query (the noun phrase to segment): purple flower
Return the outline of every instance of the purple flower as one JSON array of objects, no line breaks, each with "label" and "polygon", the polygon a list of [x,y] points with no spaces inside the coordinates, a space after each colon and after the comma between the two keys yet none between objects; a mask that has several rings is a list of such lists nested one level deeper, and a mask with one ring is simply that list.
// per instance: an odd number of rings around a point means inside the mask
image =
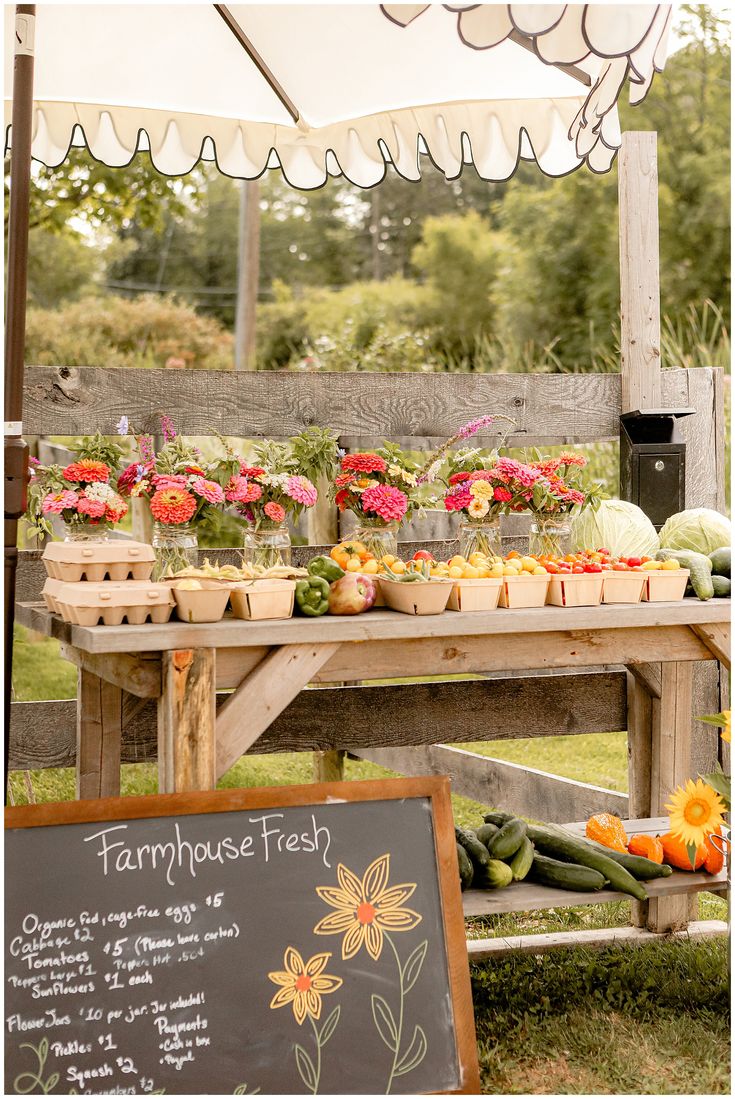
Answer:
[{"label": "purple flower", "polygon": [[340,460],[345,457],[346,453],[346,449],[338,448],[337,451],[337,456]]},{"label": "purple flower", "polygon": [[123,415],[120,419],[116,425],[116,430],[118,435],[125,436],[128,434],[129,428],[129,420],[127,416]]},{"label": "purple flower", "polygon": [[177,435],[176,429],[171,418],[167,415],[161,415],[161,427],[165,442],[168,443],[174,440]]},{"label": "purple flower", "polygon": [[139,443],[139,447],[141,456],[145,462],[151,461],[154,457],[152,437],[148,435],[140,436]]},{"label": "purple flower", "polygon": [[483,428],[491,425],[494,421],[494,417],[489,415],[478,418],[467,423],[458,431],[455,437],[457,441],[466,439],[475,434]]}]

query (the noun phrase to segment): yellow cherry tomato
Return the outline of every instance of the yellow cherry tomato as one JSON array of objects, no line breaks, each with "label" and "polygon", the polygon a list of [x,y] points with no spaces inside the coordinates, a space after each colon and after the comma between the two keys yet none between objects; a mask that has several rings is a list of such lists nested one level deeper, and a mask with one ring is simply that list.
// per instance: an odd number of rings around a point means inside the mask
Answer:
[{"label": "yellow cherry tomato", "polygon": [[483,579],[491,577],[491,571],[489,567],[480,567],[478,571],[479,578]]},{"label": "yellow cherry tomato", "polygon": [[522,570],[531,572],[537,567],[538,563],[534,558],[529,556],[524,556],[521,561]]},{"label": "yellow cherry tomato", "polygon": [[390,565],[396,560],[396,556],[391,554],[384,554],[380,559],[382,563]]},{"label": "yellow cherry tomato", "polygon": [[542,566],[537,566],[533,571],[532,575],[548,575],[547,570]]},{"label": "yellow cherry tomato", "polygon": [[491,577],[496,578],[500,577],[504,575],[504,567],[501,563],[493,565],[488,574]]},{"label": "yellow cherry tomato", "polygon": [[362,566],[360,570],[363,574],[372,575],[377,574],[379,566],[377,561],[373,558],[366,561]]},{"label": "yellow cherry tomato", "polygon": [[351,557],[346,561],[342,567],[347,571],[352,572],[357,572],[361,571],[362,567],[359,557]]},{"label": "yellow cherry tomato", "polygon": [[661,563],[662,570],[669,571],[677,571],[680,567],[679,563],[675,560],[671,559],[667,559]]},{"label": "yellow cherry tomato", "polygon": [[658,561],[654,560],[650,560],[642,563],[642,569],[650,571],[657,571],[663,569],[663,562]]},{"label": "yellow cherry tomato", "polygon": [[477,579],[479,576],[479,569],[471,564],[467,564],[462,571],[462,575],[464,579]]},{"label": "yellow cherry tomato", "polygon": [[463,568],[458,565],[450,565],[448,572],[449,577],[454,579],[458,579],[462,578],[463,574]]},{"label": "yellow cherry tomato", "polygon": [[406,573],[406,566],[404,562],[400,560],[394,560],[390,567],[393,572],[400,575]]},{"label": "yellow cherry tomato", "polygon": [[465,558],[461,555],[454,555],[449,561],[449,566],[465,566],[466,562]]},{"label": "yellow cherry tomato", "polygon": [[508,565],[503,567],[502,575],[511,577],[520,575],[519,574],[518,570]]}]

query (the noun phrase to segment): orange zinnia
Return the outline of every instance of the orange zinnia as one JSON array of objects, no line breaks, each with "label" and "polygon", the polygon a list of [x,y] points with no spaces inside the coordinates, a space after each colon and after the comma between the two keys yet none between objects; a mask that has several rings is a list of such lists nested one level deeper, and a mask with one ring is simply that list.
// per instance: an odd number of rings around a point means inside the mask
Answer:
[{"label": "orange zinnia", "polygon": [[388,887],[390,855],[386,853],[372,862],[361,879],[340,862],[337,868],[339,887],[317,886],[317,894],[330,906],[336,910],[320,920],[314,929],[315,935],[343,934],[342,959],[347,960],[355,956],[363,945],[374,960],[379,958],[382,950],[385,932],[411,930],[422,920],[419,914],[402,906],[415,891],[416,883],[405,883]]}]

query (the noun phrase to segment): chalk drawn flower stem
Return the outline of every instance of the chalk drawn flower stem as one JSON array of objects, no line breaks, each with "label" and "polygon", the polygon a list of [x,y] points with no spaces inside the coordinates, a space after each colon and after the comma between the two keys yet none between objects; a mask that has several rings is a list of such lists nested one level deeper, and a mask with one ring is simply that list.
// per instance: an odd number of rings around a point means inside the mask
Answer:
[{"label": "chalk drawn flower stem", "polygon": [[[36,1057],[38,1064],[35,1072],[29,1071],[21,1073],[14,1080],[13,1086],[15,1094],[30,1094],[38,1087],[41,1094],[48,1094],[58,1082],[60,1073],[53,1073],[44,1081],[43,1074],[49,1050],[49,1044],[47,1038],[42,1038],[37,1047],[31,1043],[21,1043],[20,1049],[26,1048],[32,1050]],[[29,1082],[21,1084],[25,1079]]]}]

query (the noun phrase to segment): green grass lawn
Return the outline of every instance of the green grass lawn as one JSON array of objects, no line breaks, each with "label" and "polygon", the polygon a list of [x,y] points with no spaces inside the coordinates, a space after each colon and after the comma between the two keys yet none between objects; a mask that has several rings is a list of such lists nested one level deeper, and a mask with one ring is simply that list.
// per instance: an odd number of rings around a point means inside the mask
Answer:
[{"label": "green grass lawn", "polygon": [[[535,956],[520,954],[471,967],[483,1093],[494,1094],[724,1094],[730,1092],[728,951],[725,938],[703,943],[657,943],[634,949],[612,948],[599,952],[576,949]],[[623,791],[627,788],[627,754],[625,733],[462,744],[467,750]],[[77,671],[59,658],[57,642],[36,638],[17,626],[13,687],[18,700],[74,697]],[[467,933],[473,937],[627,925],[630,905],[618,903],[512,914],[471,922]],[[311,756],[295,753],[244,757],[219,782],[221,788],[303,783],[312,781]],[[74,775],[69,769],[31,772],[31,792],[36,801],[68,800],[74,797]],[[123,795],[156,793],[156,766],[143,764],[122,767]],[[453,805],[457,823],[476,826],[484,807],[455,795]],[[708,894],[700,896],[700,919],[726,919],[725,901]],[[347,778],[362,779],[386,776],[390,773],[370,763],[347,761]],[[29,800],[28,784],[22,774],[11,775],[12,801],[21,805]]]}]

